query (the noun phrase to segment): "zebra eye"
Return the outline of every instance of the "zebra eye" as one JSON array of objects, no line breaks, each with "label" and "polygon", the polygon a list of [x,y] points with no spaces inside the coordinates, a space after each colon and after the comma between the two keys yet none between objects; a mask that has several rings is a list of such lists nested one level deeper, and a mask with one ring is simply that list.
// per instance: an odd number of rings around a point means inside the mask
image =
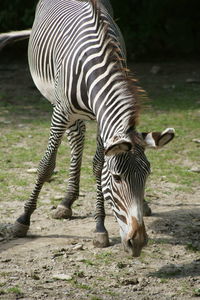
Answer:
[{"label": "zebra eye", "polygon": [[121,181],[121,177],[118,175],[113,175],[113,177],[115,181],[115,182],[120,183]]}]

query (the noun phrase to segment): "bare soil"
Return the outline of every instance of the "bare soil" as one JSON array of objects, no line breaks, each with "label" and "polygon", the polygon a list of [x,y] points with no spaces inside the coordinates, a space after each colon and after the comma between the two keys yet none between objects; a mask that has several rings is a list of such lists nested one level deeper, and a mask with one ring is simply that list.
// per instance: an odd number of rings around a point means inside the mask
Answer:
[{"label": "bare soil", "polygon": [[[75,208],[73,218],[69,220],[55,220],[51,218],[52,209],[48,193],[53,193],[53,182],[48,185],[48,190],[43,193],[42,204],[33,215],[30,231],[25,239],[12,238],[10,226],[21,213],[23,209],[23,201],[10,202],[0,199],[1,224],[0,229],[0,299],[6,300],[17,299],[93,299],[117,299],[158,300],[178,299],[182,300],[199,299],[200,291],[200,186],[193,195],[182,191],[178,192],[173,186],[161,178],[159,181],[151,184],[154,189],[158,184],[165,193],[156,192],[152,195],[146,195],[147,199],[151,200],[152,216],[144,218],[149,238],[149,244],[143,251],[140,258],[129,257],[123,250],[119,239],[118,226],[108,206],[106,224],[110,237],[111,246],[103,249],[94,248],[92,241],[93,232],[95,225],[93,216],[95,204],[95,193],[81,192],[79,203]],[[10,78],[12,72],[1,70],[1,79],[3,76],[5,85],[1,85],[1,91],[8,91],[10,86],[10,98],[15,97],[16,93],[25,92],[29,93],[32,85],[26,66],[20,63],[20,68],[15,69],[15,80]],[[5,76],[8,76],[8,80],[5,84]],[[17,175],[14,170],[13,175]],[[167,193],[170,189],[171,193]]]}]

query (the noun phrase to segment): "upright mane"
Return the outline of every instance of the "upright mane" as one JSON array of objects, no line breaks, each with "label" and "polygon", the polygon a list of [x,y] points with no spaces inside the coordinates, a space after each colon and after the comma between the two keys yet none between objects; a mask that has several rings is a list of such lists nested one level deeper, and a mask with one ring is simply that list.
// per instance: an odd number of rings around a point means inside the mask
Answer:
[{"label": "upright mane", "polygon": [[121,74],[118,77],[119,82],[123,82],[123,86],[126,91],[126,96],[130,98],[130,109],[132,110],[131,117],[129,121],[129,126],[135,127],[138,124],[139,114],[142,106],[143,100],[146,96],[145,91],[138,85],[138,81],[133,75],[129,68],[127,68],[126,63],[126,58],[122,56],[120,43],[112,36],[111,32],[111,28],[102,11],[101,2],[100,0],[89,0],[92,4],[96,17],[99,23],[99,25],[103,25],[104,35],[104,42],[108,42],[107,49],[108,53],[109,51],[108,62],[109,64],[113,64],[113,72]]}]

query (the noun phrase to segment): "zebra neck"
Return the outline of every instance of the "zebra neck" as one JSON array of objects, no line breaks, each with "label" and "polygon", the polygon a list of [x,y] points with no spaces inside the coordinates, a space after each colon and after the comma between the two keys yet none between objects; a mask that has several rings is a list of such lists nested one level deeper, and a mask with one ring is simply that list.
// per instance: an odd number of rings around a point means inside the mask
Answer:
[{"label": "zebra neck", "polygon": [[117,136],[122,138],[127,137],[129,128],[131,127],[135,128],[135,125],[133,111],[132,99],[124,96],[119,95],[116,99],[108,99],[108,101],[99,101],[98,107],[98,111],[96,113],[96,117],[99,129],[100,135],[102,139],[105,146],[110,139]]}]

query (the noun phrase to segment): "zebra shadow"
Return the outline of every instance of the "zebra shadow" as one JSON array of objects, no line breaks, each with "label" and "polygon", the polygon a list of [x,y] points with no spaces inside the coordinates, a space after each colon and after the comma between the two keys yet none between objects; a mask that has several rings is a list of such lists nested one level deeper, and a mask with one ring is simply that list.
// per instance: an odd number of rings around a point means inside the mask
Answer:
[{"label": "zebra shadow", "polygon": [[[31,233],[33,232],[28,233],[26,237],[23,237],[19,238],[14,236],[11,228],[11,224],[7,224],[3,223],[5,224],[0,224],[0,253],[6,251],[10,248],[13,248],[17,246],[23,246],[28,243],[35,242],[43,242],[44,244],[48,243],[48,240],[52,242],[51,240],[59,240],[67,241],[67,246],[74,245],[80,242],[84,244],[85,241],[91,241],[92,237],[88,235],[60,234],[54,233],[50,234],[36,233]],[[54,241],[55,245],[58,242]]]}]

